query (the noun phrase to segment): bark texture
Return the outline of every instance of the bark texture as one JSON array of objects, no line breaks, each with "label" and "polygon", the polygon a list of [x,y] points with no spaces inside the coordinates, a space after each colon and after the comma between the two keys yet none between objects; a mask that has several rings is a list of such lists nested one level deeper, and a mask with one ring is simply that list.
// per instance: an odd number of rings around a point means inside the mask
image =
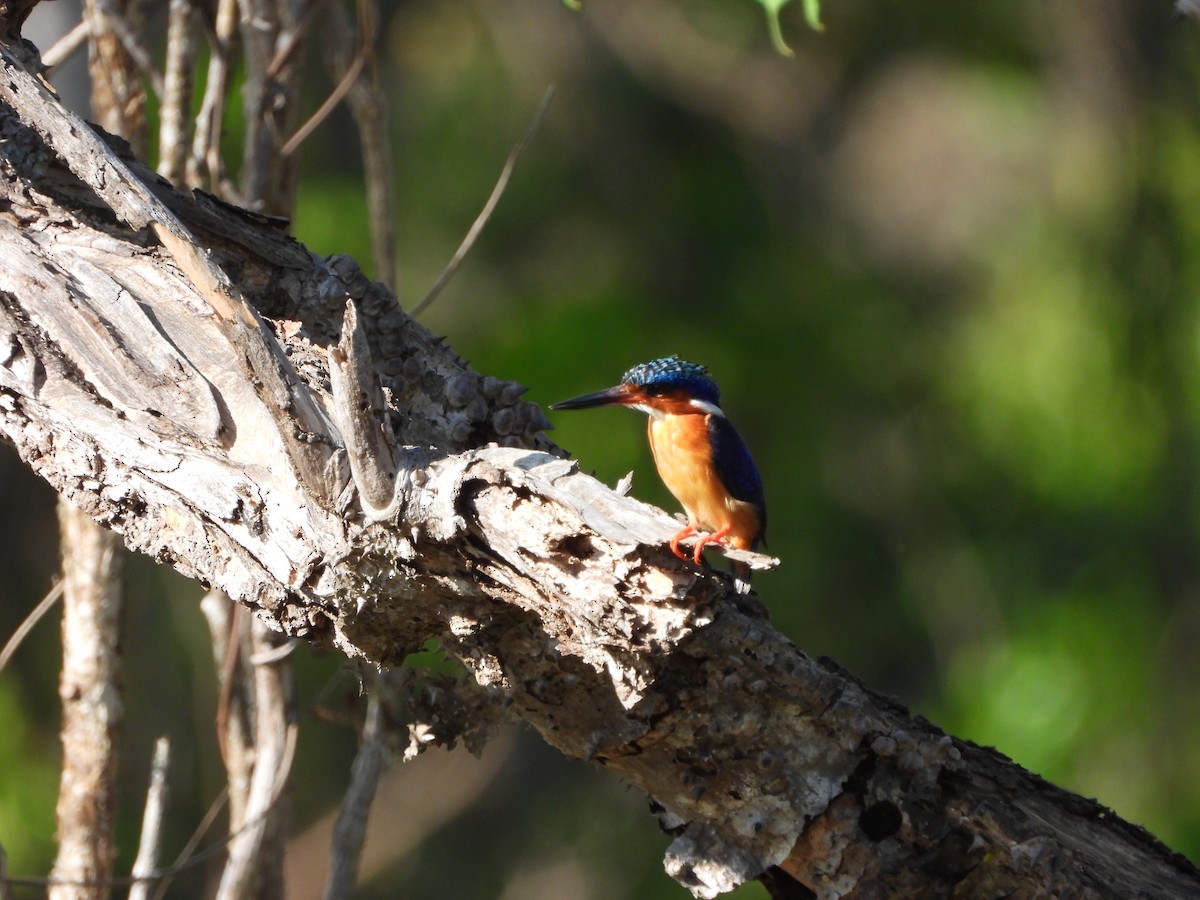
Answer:
[{"label": "bark texture", "polygon": [[[869,690],[831,662],[811,660],[771,626],[756,596],[739,597],[728,577],[674,558],[665,545],[677,522],[583,474],[542,433],[548,422],[518,385],[473,372],[345,257],[319,259],[263,218],[198,195],[185,197],[129,158],[122,160],[5,54],[0,84],[0,292],[0,434],[55,488],[137,549],[229,594],[278,630],[386,668],[434,636],[475,680],[428,694],[429,714],[409,727],[413,748],[452,739],[483,740],[497,715],[517,715],[563,752],[605,767],[647,794],[672,839],[666,869],[698,897],[712,897],[762,873],[777,896],[864,897],[1010,896],[1179,897],[1200,895],[1197,869],[1099,805],[1048,785],[996,753],[954,739]],[[772,563],[762,555],[730,553],[758,567]]]},{"label": "bark texture", "polygon": [[62,702],[62,773],[56,813],[60,849],[52,872],[55,883],[49,890],[50,900],[88,900],[107,897],[116,849],[117,761],[124,714],[120,690],[121,658],[119,619],[123,605],[121,580],[123,553],[117,536],[96,526],[94,522],[67,503],[59,501],[63,578],[63,663],[59,689]]}]

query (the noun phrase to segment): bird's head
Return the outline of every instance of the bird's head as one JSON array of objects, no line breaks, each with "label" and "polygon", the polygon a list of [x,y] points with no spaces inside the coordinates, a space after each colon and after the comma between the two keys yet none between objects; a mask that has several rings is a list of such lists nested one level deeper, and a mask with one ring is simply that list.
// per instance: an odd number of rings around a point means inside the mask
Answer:
[{"label": "bird's head", "polygon": [[616,404],[634,407],[652,415],[721,414],[718,387],[704,367],[681,359],[677,356],[670,356],[634,366],[623,375],[619,384],[604,390],[584,395],[551,405],[550,409],[579,409]]}]

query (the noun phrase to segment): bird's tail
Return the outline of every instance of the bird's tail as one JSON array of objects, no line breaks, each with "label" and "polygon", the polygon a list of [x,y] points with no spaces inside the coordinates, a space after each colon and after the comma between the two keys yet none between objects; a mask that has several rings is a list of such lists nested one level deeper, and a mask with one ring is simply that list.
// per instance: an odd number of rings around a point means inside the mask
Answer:
[{"label": "bird's tail", "polygon": [[743,562],[734,561],[732,564],[732,572],[737,593],[744,595],[750,593],[751,589],[751,575],[752,571],[749,565]]}]

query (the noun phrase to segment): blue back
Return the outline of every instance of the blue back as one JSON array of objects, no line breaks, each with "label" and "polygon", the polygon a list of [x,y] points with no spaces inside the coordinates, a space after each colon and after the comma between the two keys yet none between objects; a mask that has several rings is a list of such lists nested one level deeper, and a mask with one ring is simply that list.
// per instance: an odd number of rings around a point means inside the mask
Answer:
[{"label": "blue back", "polygon": [[760,474],[747,446],[732,424],[724,416],[709,416],[708,427],[713,450],[714,467],[726,489],[735,499],[751,503],[758,509],[761,521],[761,530],[765,534],[766,522],[765,500]]},{"label": "blue back", "polygon": [[683,392],[687,395],[719,406],[719,388],[703,366],[683,360],[675,355],[640,364],[628,370],[622,377],[622,383],[638,386],[651,395],[675,391]]}]

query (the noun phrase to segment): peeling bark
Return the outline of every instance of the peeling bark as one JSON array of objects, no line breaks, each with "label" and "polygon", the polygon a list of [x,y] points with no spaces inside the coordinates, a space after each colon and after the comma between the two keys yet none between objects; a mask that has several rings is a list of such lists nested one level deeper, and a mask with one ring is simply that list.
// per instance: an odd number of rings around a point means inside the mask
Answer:
[{"label": "peeling bark", "polygon": [[[345,257],[319,259],[263,218],[198,195],[183,196],[132,159],[121,160],[80,122],[59,109],[6,51],[0,81],[0,258],[0,434],[57,490],[137,549],[229,594],[277,630],[388,667],[432,637],[464,664],[477,685],[454,698],[478,741],[500,710],[526,721],[564,754],[593,761],[647,794],[672,840],[666,869],[698,897],[712,897],[762,873],[777,896],[872,897],[992,896],[1177,897],[1200,895],[1200,875],[1192,865],[1100,806],[1047,784],[992,751],[955,739],[866,688],[831,662],[811,660],[771,627],[756,596],[739,597],[729,577],[675,558],[665,546],[678,524],[663,512],[608,489],[576,468],[542,433],[548,422],[519,385],[475,373]],[[762,568],[773,561],[737,551],[728,555]]]}]

